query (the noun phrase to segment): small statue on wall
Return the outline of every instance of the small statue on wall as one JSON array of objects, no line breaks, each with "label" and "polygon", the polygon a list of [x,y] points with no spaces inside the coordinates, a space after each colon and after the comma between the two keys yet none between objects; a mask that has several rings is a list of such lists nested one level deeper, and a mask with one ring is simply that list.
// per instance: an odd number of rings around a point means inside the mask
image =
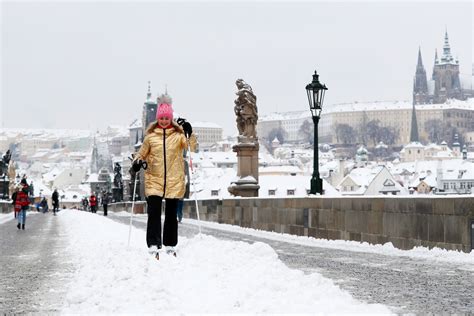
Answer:
[{"label": "small statue on wall", "polygon": [[12,160],[10,160],[7,173],[9,180],[9,196],[12,196],[13,193],[15,188],[15,184],[16,172],[14,165],[14,161]]},{"label": "small statue on wall", "polygon": [[2,156],[2,160],[0,162],[0,176],[2,176],[7,175],[9,163],[11,159],[11,154],[10,150],[6,150],[8,151]]},{"label": "small statue on wall", "polygon": [[[237,117],[236,119],[239,136],[243,136],[247,139],[257,139],[256,127],[258,119],[258,110],[256,104],[256,97],[251,88],[243,79],[237,79],[236,84],[238,91],[236,92],[237,98],[235,101],[234,111]],[[239,140],[242,140],[242,137],[239,137]]]},{"label": "small statue on wall", "polygon": [[121,168],[122,170],[120,163],[116,162],[114,168],[114,186],[117,188],[122,188],[122,179]]}]

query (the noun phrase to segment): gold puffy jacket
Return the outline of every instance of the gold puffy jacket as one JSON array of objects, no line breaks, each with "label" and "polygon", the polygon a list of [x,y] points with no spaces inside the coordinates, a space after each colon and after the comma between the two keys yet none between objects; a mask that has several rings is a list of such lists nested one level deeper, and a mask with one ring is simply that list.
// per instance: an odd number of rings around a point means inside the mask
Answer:
[{"label": "gold puffy jacket", "polygon": [[[187,140],[181,127],[173,121],[173,127],[166,129],[157,127],[147,132],[142,145],[134,160],[140,159],[147,161],[148,167],[145,171],[145,196],[157,195],[165,198],[183,198],[185,191],[185,176],[183,155],[183,151],[188,148]],[[196,145],[196,139],[193,133],[190,138],[191,151],[195,151]]]}]

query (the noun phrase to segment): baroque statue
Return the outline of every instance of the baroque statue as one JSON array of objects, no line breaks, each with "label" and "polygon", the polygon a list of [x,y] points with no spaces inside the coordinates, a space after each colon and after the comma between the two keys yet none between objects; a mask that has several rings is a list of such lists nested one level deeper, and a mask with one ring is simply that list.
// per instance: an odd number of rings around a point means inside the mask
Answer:
[{"label": "baroque statue", "polygon": [[7,175],[9,163],[11,159],[11,153],[9,149],[2,157],[2,159],[0,162],[0,176],[5,176]]},{"label": "baroque statue", "polygon": [[258,110],[256,104],[256,97],[251,88],[243,79],[237,79],[236,84],[238,91],[236,92],[237,98],[235,101],[234,111],[237,117],[236,120],[239,133],[239,140],[245,139],[248,140],[252,139],[255,140],[257,139],[256,127],[258,119]]},{"label": "baroque statue", "polygon": [[122,182],[121,165],[117,162],[114,167],[114,186],[117,188],[122,188]]}]

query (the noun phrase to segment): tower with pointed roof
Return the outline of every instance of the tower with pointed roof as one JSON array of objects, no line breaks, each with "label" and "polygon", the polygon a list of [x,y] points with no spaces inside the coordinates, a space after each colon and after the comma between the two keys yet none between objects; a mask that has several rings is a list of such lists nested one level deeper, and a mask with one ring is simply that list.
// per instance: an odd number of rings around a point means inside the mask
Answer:
[{"label": "tower with pointed roof", "polygon": [[451,49],[449,43],[448,31],[446,29],[444,40],[443,51],[440,59],[438,61],[438,56],[436,55],[432,78],[434,82],[433,103],[444,103],[448,99],[454,98],[455,99],[464,100],[465,98],[461,87],[459,73],[459,61],[454,59],[451,53]]},{"label": "tower with pointed roof", "polygon": [[152,98],[151,87],[151,83],[152,82],[148,81],[148,89],[145,102],[144,101],[142,116],[142,124],[143,132],[147,130],[148,125],[154,121],[155,121],[156,117],[157,104]]},{"label": "tower with pointed roof", "polygon": [[459,62],[458,58],[454,58],[452,54],[447,30],[445,32],[443,49],[440,59],[438,55],[438,50],[435,50],[434,66],[431,80],[427,80],[426,73],[422,61],[421,52],[421,48],[419,48],[417,64],[413,87],[413,104],[426,104],[433,103],[437,104],[444,103],[449,99],[453,99],[464,100],[474,94],[472,90],[462,88],[460,80]]},{"label": "tower with pointed roof", "polygon": [[99,169],[99,158],[97,145],[96,141],[96,137],[94,136],[93,148],[92,150],[91,161],[90,170],[91,168],[91,173],[98,173]]},{"label": "tower with pointed roof", "polygon": [[417,121],[416,113],[415,104],[413,104],[412,113],[411,123],[410,138],[410,142],[419,142],[418,126]]},{"label": "tower with pointed roof", "polygon": [[414,80],[413,93],[413,104],[424,104],[428,103],[428,89],[426,72],[422,62],[421,48],[420,46],[418,54],[418,59],[415,76]]}]

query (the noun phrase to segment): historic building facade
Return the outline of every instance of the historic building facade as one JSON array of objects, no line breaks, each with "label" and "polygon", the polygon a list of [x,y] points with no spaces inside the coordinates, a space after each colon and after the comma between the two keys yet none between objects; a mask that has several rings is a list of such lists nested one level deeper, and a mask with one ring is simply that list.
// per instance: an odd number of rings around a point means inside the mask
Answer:
[{"label": "historic building facade", "polygon": [[[363,143],[361,136],[364,132],[364,125],[371,121],[378,121],[380,127],[386,127],[391,128],[397,131],[398,137],[393,145],[398,146],[403,146],[411,141],[413,109],[413,103],[406,101],[385,101],[381,102],[358,102],[332,105],[323,111],[319,127],[319,132],[320,142],[328,142],[334,144],[339,144],[336,132],[337,125],[342,124],[347,124],[358,134],[355,143]],[[456,127],[459,134],[463,136],[470,131],[474,131],[474,99],[470,99],[465,101],[451,100],[444,104],[424,104],[416,106],[416,117],[418,133],[418,137],[421,142],[428,143],[427,121],[438,121],[442,125]],[[370,146],[374,145],[370,140],[366,141],[366,145]]]}]

